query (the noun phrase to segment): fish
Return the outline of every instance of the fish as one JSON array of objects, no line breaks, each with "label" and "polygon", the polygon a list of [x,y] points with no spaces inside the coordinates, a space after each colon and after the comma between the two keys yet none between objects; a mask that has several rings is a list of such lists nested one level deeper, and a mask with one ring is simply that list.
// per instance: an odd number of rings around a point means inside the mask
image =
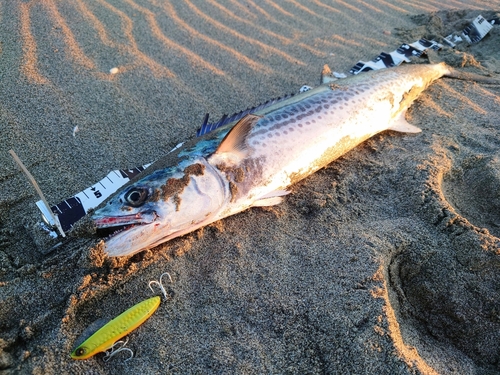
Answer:
[{"label": "fish", "polygon": [[222,119],[205,134],[184,144],[150,166],[134,180],[119,191],[93,213],[92,220],[98,231],[117,231],[105,239],[105,253],[111,257],[132,255],[193,231],[203,226],[251,208],[280,204],[289,191],[290,186],[322,168],[374,135],[387,130],[406,133],[418,133],[422,130],[408,123],[405,118],[406,111],[425,89],[434,81],[444,76],[457,77],[453,70],[444,63],[431,64],[408,64],[388,69],[367,72],[349,78],[332,81],[325,74],[321,85],[311,90],[242,112],[240,116]]}]

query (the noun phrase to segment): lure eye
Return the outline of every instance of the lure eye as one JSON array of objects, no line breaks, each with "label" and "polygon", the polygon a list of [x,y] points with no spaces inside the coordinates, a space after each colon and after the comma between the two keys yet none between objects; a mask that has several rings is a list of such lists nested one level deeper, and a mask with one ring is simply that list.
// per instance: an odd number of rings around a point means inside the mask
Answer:
[{"label": "lure eye", "polygon": [[79,357],[80,356],[84,356],[82,355],[86,354],[86,349],[83,347],[78,348],[75,352],[75,355]]},{"label": "lure eye", "polygon": [[139,187],[134,187],[127,191],[124,197],[126,201],[130,206],[135,207],[139,207],[143,205],[148,197],[149,193],[148,189],[147,188]]}]

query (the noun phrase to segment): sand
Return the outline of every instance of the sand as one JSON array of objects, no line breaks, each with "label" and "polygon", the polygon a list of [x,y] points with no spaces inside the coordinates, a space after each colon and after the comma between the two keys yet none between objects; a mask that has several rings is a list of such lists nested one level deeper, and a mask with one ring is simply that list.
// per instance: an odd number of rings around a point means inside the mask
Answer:
[{"label": "sand", "polygon": [[[297,185],[281,206],[247,211],[130,258],[104,259],[96,237],[74,234],[57,246],[40,229],[36,194],[7,152],[14,148],[53,205],[91,185],[113,169],[134,167],[157,159],[181,141],[192,138],[207,112],[214,118],[252,106],[273,97],[295,92],[304,84],[317,85],[323,64],[345,73],[356,63],[423,37],[438,39],[467,25],[478,14],[491,18],[500,8],[500,1],[456,0],[443,4],[437,1],[288,1],[48,0],[9,0],[0,3],[0,344],[0,374],[165,374],[169,373],[308,374],[487,374],[500,373],[500,86],[444,78],[431,86],[413,105],[406,118],[424,131],[413,136],[385,131]],[[96,319],[110,319],[153,294],[146,285],[168,271],[174,282],[167,284],[169,298],[145,324],[128,336],[135,357],[124,364],[125,352],[104,363],[102,354],[81,362],[68,357],[79,335]],[[500,75],[500,30],[497,25],[480,44],[441,52],[441,59],[482,74]]]}]

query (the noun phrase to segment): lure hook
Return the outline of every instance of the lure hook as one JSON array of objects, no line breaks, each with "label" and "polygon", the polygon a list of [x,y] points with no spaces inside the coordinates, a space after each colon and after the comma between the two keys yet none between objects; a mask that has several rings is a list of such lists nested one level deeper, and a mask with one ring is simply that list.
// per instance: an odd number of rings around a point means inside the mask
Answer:
[{"label": "lure hook", "polygon": [[158,288],[159,286],[161,292],[165,298],[165,300],[168,300],[169,299],[165,288],[162,281],[163,276],[166,275],[168,276],[170,283],[173,283],[172,279],[169,273],[167,271],[160,276],[159,281],[155,280],[149,282],[149,287],[152,291],[154,294],[154,288],[153,290],[152,285],[158,285]]},{"label": "lure hook", "polygon": [[[114,343],[109,350],[105,351],[104,362],[107,362],[113,357],[120,352],[124,351],[128,351],[130,355],[129,358],[125,359],[124,361],[125,363],[132,359],[134,355],[133,351],[129,348],[125,347],[129,340],[128,336],[125,341],[120,340]],[[115,349],[115,346],[119,346],[117,345],[121,345],[121,347]]]}]

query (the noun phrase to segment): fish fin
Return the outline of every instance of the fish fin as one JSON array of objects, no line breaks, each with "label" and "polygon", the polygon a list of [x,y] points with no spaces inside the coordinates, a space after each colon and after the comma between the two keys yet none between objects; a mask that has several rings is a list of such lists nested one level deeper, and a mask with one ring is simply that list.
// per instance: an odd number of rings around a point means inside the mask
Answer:
[{"label": "fish fin", "polygon": [[196,137],[198,137],[211,131],[211,129],[208,123],[209,115],[209,113],[206,113],[202,124],[200,128],[197,130]]},{"label": "fish fin", "polygon": [[252,204],[252,207],[262,207],[271,206],[279,204],[283,201],[283,198],[280,196],[276,196],[278,197],[275,197],[260,199],[256,201]]},{"label": "fish fin", "polygon": [[209,116],[208,112],[204,118],[203,124],[202,125],[198,130],[196,134],[197,137],[207,134],[220,127],[228,123],[228,115],[224,114],[219,121],[212,123],[208,123]]},{"label": "fish fin", "polygon": [[290,191],[284,190],[275,190],[259,198],[260,199],[265,199],[269,198],[276,197],[284,196],[290,194]]},{"label": "fish fin", "polygon": [[248,114],[237,122],[232,129],[228,132],[215,152],[215,154],[219,154],[228,153],[233,154],[242,159],[245,155],[247,150],[246,138],[254,125],[262,117],[250,114]]},{"label": "fish fin", "polygon": [[321,84],[324,84],[332,82],[337,80],[338,79],[334,77],[331,70],[327,64],[325,64],[322,70],[321,75]]},{"label": "fish fin", "polygon": [[253,202],[252,207],[262,207],[275,206],[280,203],[283,202],[283,198],[281,197],[273,197],[271,198],[260,199],[257,201]]},{"label": "fish fin", "polygon": [[277,103],[282,102],[296,95],[292,93],[284,96],[271,99],[265,102],[233,114],[230,117],[226,114],[221,117],[218,121],[211,123],[207,122],[209,118],[208,113],[205,117],[201,127],[197,130],[196,136],[198,137],[211,132],[219,128],[235,121],[237,121],[249,114],[253,114],[255,112],[260,111]]},{"label": "fish fin", "polygon": [[469,72],[462,71],[448,67],[448,71],[444,75],[447,77],[462,80],[474,81],[480,83],[493,84],[500,85],[500,79],[495,78],[481,75]]},{"label": "fish fin", "polygon": [[287,195],[291,192],[290,191],[282,190],[275,190],[263,196],[257,200],[251,205],[254,207],[259,207],[270,206],[280,204],[283,200],[283,196]]},{"label": "fish fin", "polygon": [[400,114],[398,118],[394,121],[388,129],[389,130],[398,131],[396,132],[413,133],[419,133],[423,130],[413,125],[412,125],[406,121],[405,116],[406,111],[404,111],[404,112]]}]

